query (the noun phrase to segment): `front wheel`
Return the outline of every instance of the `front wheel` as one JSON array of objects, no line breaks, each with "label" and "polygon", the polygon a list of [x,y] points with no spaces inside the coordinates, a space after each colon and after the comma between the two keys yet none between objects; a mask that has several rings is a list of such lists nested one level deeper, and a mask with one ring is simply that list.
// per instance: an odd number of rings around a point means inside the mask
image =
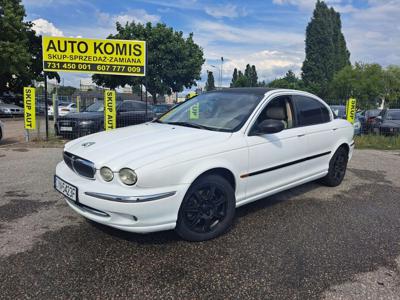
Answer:
[{"label": "front wheel", "polygon": [[322,179],[322,183],[326,185],[331,187],[335,187],[341,184],[345,175],[347,167],[348,159],[348,151],[344,147],[340,147],[334,154],[330,160],[328,174]]},{"label": "front wheel", "polygon": [[176,229],[177,233],[184,239],[191,241],[205,241],[216,237],[227,231],[231,225],[235,214],[235,193],[230,183],[222,177],[217,175],[209,175],[200,178],[193,183],[186,194],[180,207]]}]

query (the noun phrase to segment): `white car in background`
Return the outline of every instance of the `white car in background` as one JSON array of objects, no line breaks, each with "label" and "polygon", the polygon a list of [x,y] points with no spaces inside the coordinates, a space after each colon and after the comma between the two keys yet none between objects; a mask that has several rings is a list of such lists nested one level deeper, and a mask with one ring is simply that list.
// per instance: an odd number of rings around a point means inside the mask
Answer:
[{"label": "white car in background", "polygon": [[319,179],[328,186],[338,186],[342,181],[354,147],[353,126],[345,120],[335,118],[328,105],[318,97],[308,93],[294,90],[255,88],[240,88],[208,92],[186,101],[154,121],[147,123],[94,134],[71,141],[64,146],[64,160],[57,165],[54,180],[54,187],[64,195],[69,206],[75,211],[88,219],[126,231],[141,233],[175,229],[182,238],[193,241],[202,241],[216,237],[227,231],[232,223],[237,207],[296,186]]},{"label": "white car in background", "polygon": [[[58,106],[58,116],[64,116],[68,114],[69,113],[73,113],[77,112],[77,107],[75,103],[70,103],[60,102]],[[53,117],[54,117],[54,110],[53,106],[49,106],[48,109],[48,116]]]}]

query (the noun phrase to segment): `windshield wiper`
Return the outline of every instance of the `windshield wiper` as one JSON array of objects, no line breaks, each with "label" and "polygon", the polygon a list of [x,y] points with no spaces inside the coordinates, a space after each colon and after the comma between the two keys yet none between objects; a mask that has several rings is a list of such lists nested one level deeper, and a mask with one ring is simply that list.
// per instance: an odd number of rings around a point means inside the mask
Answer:
[{"label": "windshield wiper", "polygon": [[211,128],[203,125],[195,124],[197,123],[183,122],[163,122],[166,124],[182,126],[190,127],[194,128],[201,129],[211,130]]}]

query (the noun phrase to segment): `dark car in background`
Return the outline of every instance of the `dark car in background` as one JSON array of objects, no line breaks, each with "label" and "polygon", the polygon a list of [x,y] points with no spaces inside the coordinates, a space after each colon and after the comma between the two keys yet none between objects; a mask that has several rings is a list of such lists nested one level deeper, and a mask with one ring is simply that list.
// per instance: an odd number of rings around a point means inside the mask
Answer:
[{"label": "dark car in background", "polygon": [[400,133],[400,109],[385,109],[381,111],[381,113],[376,118],[376,122],[374,128],[374,132],[384,135],[399,135]]},{"label": "dark car in background", "polygon": [[[59,117],[55,125],[55,133],[66,138],[74,138],[98,132],[104,130],[104,105],[103,101],[97,101],[86,108],[83,112],[77,113],[71,113],[65,116]],[[121,127],[138,124],[150,121],[156,117],[155,113],[150,110],[146,110],[146,105],[144,102],[131,100],[117,101],[116,102],[117,111],[116,126]]]},{"label": "dark car in background", "polygon": [[168,104],[157,104],[152,107],[153,111],[156,115],[157,117],[160,116],[170,110],[173,106],[174,105]]},{"label": "dark car in background", "polygon": [[382,109],[368,109],[370,110],[366,110],[360,113],[360,118],[359,118],[361,122],[362,130],[363,133],[368,133],[372,132],[376,122],[376,117],[381,113]]}]

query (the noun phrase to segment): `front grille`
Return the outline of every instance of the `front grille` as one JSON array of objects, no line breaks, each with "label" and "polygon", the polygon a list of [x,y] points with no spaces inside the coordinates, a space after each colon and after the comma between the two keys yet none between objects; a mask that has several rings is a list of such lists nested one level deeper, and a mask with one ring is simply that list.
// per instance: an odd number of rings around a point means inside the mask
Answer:
[{"label": "front grille", "polygon": [[64,121],[62,120],[61,122],[61,120],[58,122],[60,127],[61,126],[75,127],[76,123],[76,121],[70,121],[68,120]]},{"label": "front grille", "polygon": [[80,175],[81,176],[88,178],[93,179],[95,174],[96,170],[93,163],[92,162],[72,154],[68,152],[64,152],[63,155],[64,161],[67,165],[70,168],[76,173]]}]

